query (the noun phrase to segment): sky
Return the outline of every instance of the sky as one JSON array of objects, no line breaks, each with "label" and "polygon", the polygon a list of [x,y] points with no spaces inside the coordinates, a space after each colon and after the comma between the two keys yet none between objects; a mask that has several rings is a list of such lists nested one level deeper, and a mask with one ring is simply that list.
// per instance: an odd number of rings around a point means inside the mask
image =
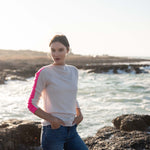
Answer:
[{"label": "sky", "polygon": [[49,44],[52,37],[56,34],[62,34],[66,35],[70,43],[71,51],[76,54],[91,55],[102,55],[125,56],[145,56],[150,57],[150,0],[0,0],[0,49],[24,50],[27,49],[48,52],[50,51]]}]

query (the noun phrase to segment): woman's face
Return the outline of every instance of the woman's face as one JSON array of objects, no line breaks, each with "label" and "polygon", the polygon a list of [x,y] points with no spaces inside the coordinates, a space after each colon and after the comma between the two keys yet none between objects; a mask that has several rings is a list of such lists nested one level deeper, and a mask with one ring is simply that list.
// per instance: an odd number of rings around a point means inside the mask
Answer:
[{"label": "woman's face", "polygon": [[55,65],[64,65],[65,64],[65,60],[66,54],[67,54],[69,50],[67,50],[66,45],[65,47],[62,43],[58,42],[53,42],[50,47],[51,49],[51,56],[53,60]]}]

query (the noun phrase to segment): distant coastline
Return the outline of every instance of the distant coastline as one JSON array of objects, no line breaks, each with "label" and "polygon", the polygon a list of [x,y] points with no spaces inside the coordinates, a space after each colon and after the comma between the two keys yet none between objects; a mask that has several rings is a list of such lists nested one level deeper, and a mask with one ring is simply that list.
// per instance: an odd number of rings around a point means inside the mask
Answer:
[{"label": "distant coastline", "polygon": [[[34,76],[35,73],[40,67],[53,63],[53,62],[50,56],[48,56],[48,53],[29,50],[0,50],[0,84],[3,84],[9,78],[15,80],[25,80],[26,78]],[[129,57],[120,57],[104,55],[100,56],[89,56],[85,55],[85,56],[71,53],[67,56],[66,63],[66,64],[73,65],[77,67],[79,69],[85,69],[90,71],[88,72],[102,73],[109,72],[110,70],[114,73],[118,73],[118,70],[124,71],[128,73],[130,72],[141,73],[147,73],[140,68],[143,67],[149,67],[150,65],[150,59],[137,58]]]},{"label": "distant coastline", "polygon": [[[92,59],[92,62],[96,63],[97,62],[101,63],[106,62],[104,63],[111,62],[109,63],[118,62],[132,62],[147,61],[145,60],[150,61],[150,55],[149,57],[145,56],[113,56],[105,54],[101,55],[91,56],[93,55],[83,55],[79,54],[69,53],[69,55],[67,61],[67,62],[71,62],[75,59],[79,59],[84,58],[84,61],[90,62]],[[4,61],[22,60],[20,59],[24,60],[28,59],[45,58],[47,60],[48,60],[52,61],[50,57],[48,57],[48,52],[44,52],[31,50],[8,50],[0,49],[0,61]],[[80,60],[81,62],[83,61],[81,60]]]},{"label": "distant coastline", "polygon": [[[123,55],[117,55],[103,54],[96,55],[92,54],[94,55],[90,54],[88,54],[82,55],[84,54],[73,53],[71,52],[72,55],[83,56],[87,56],[92,57],[101,56],[116,57],[120,58],[118,57],[123,58],[131,58],[135,59],[133,58],[138,59],[146,59],[150,60],[150,56],[146,56],[142,55],[143,56],[138,56],[134,55],[132,56],[128,55],[130,56],[126,55],[122,56]],[[42,53],[40,54],[45,53],[45,54],[49,53],[48,49],[47,51],[37,50],[23,49],[17,49],[19,50],[11,49],[0,49],[0,55],[2,51],[3,52],[5,51],[10,52],[21,52],[19,53],[24,52],[29,52]]]}]

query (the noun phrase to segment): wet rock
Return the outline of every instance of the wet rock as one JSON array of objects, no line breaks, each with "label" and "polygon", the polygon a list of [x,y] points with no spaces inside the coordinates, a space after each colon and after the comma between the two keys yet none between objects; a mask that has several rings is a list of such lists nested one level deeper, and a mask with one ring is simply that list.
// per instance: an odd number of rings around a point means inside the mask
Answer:
[{"label": "wet rock", "polygon": [[4,84],[6,79],[6,73],[4,72],[0,72],[0,84]]},{"label": "wet rock", "polygon": [[[106,64],[100,63],[98,64],[86,64],[82,65],[78,64],[74,65],[79,69],[82,69],[89,70],[88,73],[94,72],[95,73],[112,73],[116,74],[125,73],[133,73],[137,74],[142,73],[148,73],[150,72],[143,69],[145,67],[149,67],[150,65],[146,64],[147,65],[138,64],[140,65],[134,65],[132,64],[128,65],[108,63]],[[4,84],[4,81],[8,79],[15,80],[25,80],[26,78],[33,77],[38,70],[39,69],[43,66],[47,65],[45,64],[28,65],[25,63],[24,65],[23,63],[19,65],[21,66],[17,66],[13,65],[10,67],[9,65],[8,69],[5,65],[6,68],[4,68],[0,69],[0,84]]]},{"label": "wet rock", "polygon": [[122,65],[118,64],[112,65],[114,64],[107,65],[109,64],[105,65],[101,64],[102,65],[94,65],[82,66],[78,66],[79,69],[87,69],[91,70],[87,72],[92,73],[90,72],[99,73],[106,73],[111,72],[115,74],[118,74],[123,72],[128,73],[133,73],[137,74],[142,73],[149,73],[141,68],[142,67],[148,66],[146,65],[131,65],[133,64],[127,65]]},{"label": "wet rock", "polygon": [[2,73],[1,71],[0,74],[0,84],[4,84],[6,80],[17,80],[26,81],[26,78],[32,77],[36,74],[34,73],[42,66],[38,66],[39,65],[35,66],[30,67],[32,66],[30,66],[24,67],[20,69],[13,69],[15,68],[9,69],[3,69]]},{"label": "wet rock", "polygon": [[149,130],[150,122],[150,116],[148,115],[141,115],[131,114],[129,115],[123,115],[116,118],[112,121],[115,127],[118,129],[125,131],[134,131],[132,130],[144,131]]},{"label": "wet rock", "polygon": [[25,81],[27,80],[23,77],[14,75],[11,75],[7,76],[6,80],[16,80]]},{"label": "wet rock", "polygon": [[8,76],[16,76],[26,78],[34,76],[35,73],[38,69],[36,67],[32,67],[28,66],[30,67],[24,67],[20,69],[11,69],[13,70],[9,69],[4,69],[4,71],[7,75]]}]

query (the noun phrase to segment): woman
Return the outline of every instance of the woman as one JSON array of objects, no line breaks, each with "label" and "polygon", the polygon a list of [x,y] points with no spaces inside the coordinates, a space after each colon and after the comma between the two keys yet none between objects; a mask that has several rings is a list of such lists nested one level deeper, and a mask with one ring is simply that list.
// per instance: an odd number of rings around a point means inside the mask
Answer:
[{"label": "woman", "polygon": [[[65,35],[61,35],[54,36],[49,45],[51,52],[51,56],[54,62],[50,65],[42,67],[36,74],[32,91],[30,97],[28,101],[28,109],[33,113],[39,117],[43,119],[42,126],[43,124],[42,131],[42,146],[43,150],[88,150],[88,149],[78,134],[76,130],[77,125],[83,120],[83,117],[78,103],[76,98],[77,94],[78,72],[77,68],[71,65],[65,64],[65,58],[69,51],[70,45]],[[39,108],[38,104],[40,97],[43,99],[43,108]]]}]

